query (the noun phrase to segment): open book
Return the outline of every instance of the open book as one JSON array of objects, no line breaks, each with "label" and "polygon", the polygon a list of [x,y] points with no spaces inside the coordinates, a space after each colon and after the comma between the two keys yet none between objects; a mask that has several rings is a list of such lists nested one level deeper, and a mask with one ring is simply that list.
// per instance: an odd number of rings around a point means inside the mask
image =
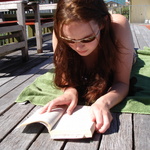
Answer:
[{"label": "open book", "polygon": [[74,139],[87,138],[91,138],[95,130],[95,124],[92,120],[91,122],[90,112],[91,110],[90,106],[82,106],[78,105],[74,110],[72,114],[70,115],[69,116],[66,112],[66,107],[62,107],[53,109],[51,112],[47,112],[42,114],[39,113],[40,110],[38,110],[24,122],[18,127],[23,126],[33,123],[41,123],[45,125],[47,127],[48,131],[50,134],[51,139]]}]

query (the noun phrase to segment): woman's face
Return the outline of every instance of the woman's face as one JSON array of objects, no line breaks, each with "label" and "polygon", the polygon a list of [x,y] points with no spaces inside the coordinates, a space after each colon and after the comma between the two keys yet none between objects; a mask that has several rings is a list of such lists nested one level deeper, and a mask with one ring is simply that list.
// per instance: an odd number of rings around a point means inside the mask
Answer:
[{"label": "woman's face", "polygon": [[[62,32],[63,32],[62,39],[75,51],[80,55],[83,56],[87,56],[96,50],[97,45],[98,46],[100,38],[100,29],[98,25],[93,21],[89,21],[91,22],[72,22],[67,25],[63,25]],[[71,43],[72,42],[74,43]]]}]

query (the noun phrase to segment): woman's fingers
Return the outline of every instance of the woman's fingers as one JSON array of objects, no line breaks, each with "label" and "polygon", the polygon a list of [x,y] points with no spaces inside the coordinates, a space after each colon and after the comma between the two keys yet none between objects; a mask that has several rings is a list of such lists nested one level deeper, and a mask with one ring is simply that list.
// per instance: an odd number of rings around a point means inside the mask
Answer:
[{"label": "woman's fingers", "polygon": [[65,94],[53,100],[48,103],[42,108],[40,113],[43,113],[52,111],[52,109],[62,105],[66,105],[68,106],[67,111],[68,114],[71,114],[75,107],[76,107],[77,103],[77,97],[72,96],[72,99],[71,96],[69,94]]},{"label": "woman's fingers", "polygon": [[105,109],[100,109],[99,107],[95,107],[95,105],[92,109],[92,115],[91,113],[92,121],[94,121],[96,124],[96,130],[101,133],[104,133],[110,126],[110,124],[112,120],[112,116],[109,110]]},{"label": "woman's fingers", "polygon": [[93,109],[94,116],[93,120],[95,120],[96,124],[96,129],[98,130],[102,127],[103,123],[103,117],[100,111],[96,109],[94,111]]},{"label": "woman's fingers", "polygon": [[67,110],[67,112],[69,115],[72,114],[72,113],[74,109],[77,105],[77,102],[76,101],[72,101],[68,107]]},{"label": "woman's fingers", "polygon": [[47,104],[43,107],[41,109],[39,112],[41,114],[47,112],[49,105],[49,103]]},{"label": "woman's fingers", "polygon": [[101,133],[107,132],[106,131],[110,126],[111,120],[112,122],[112,118],[111,114],[107,112],[106,114],[103,114],[103,124],[99,130],[100,134]]}]

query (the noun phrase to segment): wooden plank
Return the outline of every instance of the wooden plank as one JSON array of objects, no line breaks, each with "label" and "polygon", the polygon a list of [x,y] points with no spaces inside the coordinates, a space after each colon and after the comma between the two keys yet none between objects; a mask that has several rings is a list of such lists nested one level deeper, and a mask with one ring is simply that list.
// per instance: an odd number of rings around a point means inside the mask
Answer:
[{"label": "wooden plank", "polygon": [[[64,141],[62,140],[58,142],[59,141],[50,140],[50,138],[49,134],[47,130],[43,125],[37,124],[33,124],[28,126],[19,128],[15,128],[12,132],[8,131],[4,131],[1,133],[5,132],[6,136],[2,141],[0,146],[0,150],[3,146],[5,150],[18,149],[37,149],[38,146],[38,149],[47,149],[51,147],[58,149],[62,149],[60,148],[64,145]],[[4,122],[4,126],[9,126],[10,128],[14,128],[14,126],[18,125],[19,121],[22,120],[21,122],[22,122],[26,119],[38,109],[40,107],[37,107],[31,111],[31,108],[34,106],[29,104],[25,105],[21,105],[17,104],[16,105],[12,107],[9,111],[5,113],[5,118],[2,118],[3,121],[6,118],[7,124],[6,122]],[[15,121],[8,119],[7,118],[11,118],[16,112],[17,114]],[[40,132],[44,129],[45,129],[42,133]],[[19,113],[16,111],[21,110]],[[11,132],[8,134],[7,136],[7,132]],[[14,143],[17,143],[15,146]],[[9,113],[14,112],[11,114]],[[29,114],[27,113],[30,112]],[[11,142],[10,144],[8,143]],[[11,123],[11,127],[10,125]],[[40,133],[40,137],[39,135]],[[33,145],[32,143],[33,141]]]},{"label": "wooden plank", "polygon": [[20,41],[22,42],[11,43],[7,45],[5,45],[1,47],[0,48],[0,54],[2,54],[13,50],[23,48],[25,45],[25,41]]},{"label": "wooden plank", "polygon": [[56,9],[57,7],[57,3],[53,3],[55,4],[39,4],[39,10],[45,10]]},{"label": "wooden plank", "polygon": [[139,28],[144,39],[147,44],[147,46],[149,46],[150,48],[150,30],[144,26],[140,25],[142,26],[139,26]]},{"label": "wooden plank", "polygon": [[[5,137],[6,136],[10,133],[8,132],[12,132],[10,131],[17,126],[24,116],[25,117],[28,113],[28,112],[32,110],[35,106],[33,105],[24,105],[24,106],[20,104],[17,104],[13,106],[8,110],[10,111],[5,112],[2,116],[1,114],[0,121],[1,123],[0,134],[1,132],[0,137],[0,141],[2,141]],[[15,119],[14,121],[14,117],[15,115]],[[19,114],[18,112],[19,109]]]},{"label": "wooden plank", "polygon": [[55,22],[48,22],[46,23],[45,23],[41,25],[43,29],[44,28],[49,27],[53,27],[54,23]]},{"label": "wooden plank", "polygon": [[[13,52],[13,57],[10,55],[6,55],[8,56],[8,60],[4,60],[6,59],[0,61],[0,78],[1,76],[0,82],[0,86],[1,86],[9,81],[13,79],[17,76],[24,73],[25,72],[37,65],[43,62],[47,59],[52,59],[50,58],[53,54],[53,52],[50,52],[47,50],[46,49],[44,55],[43,53],[37,54],[35,50],[29,50],[30,58],[30,60],[28,62],[24,63],[22,62],[20,56],[21,58],[21,54],[16,52]],[[0,87],[0,91],[1,93],[1,89]],[[50,61],[49,63],[51,63]],[[5,62],[2,62],[3,61]]]},{"label": "wooden plank", "polygon": [[85,139],[73,140],[69,140],[66,144],[64,148],[64,150],[93,150],[91,149],[96,150],[99,148],[99,143],[101,138],[101,134],[95,132],[94,136],[92,137],[94,138]]},{"label": "wooden plank", "polygon": [[[49,40],[51,42],[53,41],[49,39],[52,39],[52,34],[50,33],[46,33],[48,34],[44,34],[43,39],[44,42]],[[44,47],[44,44],[43,45]]]},{"label": "wooden plank", "polygon": [[[40,54],[34,54],[37,52],[34,50],[29,50],[30,60],[28,62],[24,63],[22,62],[21,57],[21,52],[19,51],[14,51],[4,56],[0,59],[0,77],[7,77],[12,75],[16,75],[16,71],[17,73],[21,68],[23,73],[25,70],[26,72],[27,67],[28,69],[33,67],[32,63],[33,64],[34,64],[38,61],[38,57],[40,61],[41,60],[40,58]],[[2,81],[4,80],[0,80],[0,85],[1,87],[1,82],[5,83]],[[23,68],[25,69],[23,72]],[[34,61],[33,62],[33,63],[30,62]]]},{"label": "wooden plank", "polygon": [[105,134],[103,134],[99,150],[128,150],[132,150],[132,116],[131,114],[127,114],[113,113],[113,120],[111,126]]},{"label": "wooden plank", "polygon": [[7,33],[8,32],[12,32],[21,31],[22,30],[22,26],[20,25],[14,25],[12,26],[0,27],[0,34]]},{"label": "wooden plank", "polygon": [[130,26],[133,38],[134,46],[135,49],[138,49],[139,47],[139,46],[136,35],[135,34],[134,27],[133,26],[135,25],[131,24],[130,25]]},{"label": "wooden plank", "polygon": [[15,33],[17,32],[7,35],[0,36],[0,40],[5,40],[11,38],[20,37],[20,33]]},{"label": "wooden plank", "polygon": [[[41,63],[43,63],[41,62],[45,60],[44,58],[44,60],[39,58],[39,60],[37,57],[36,59],[32,59],[32,61],[28,62],[30,63],[24,64],[20,63],[20,65],[16,66],[10,70],[12,72],[7,71],[9,72],[4,75],[6,76],[1,76],[0,83],[1,88],[0,86],[1,93],[0,91],[0,97],[1,97],[7,93],[8,92],[10,92],[8,91],[14,88],[13,84],[11,88],[7,88],[7,90],[4,90],[4,86],[5,87],[9,86],[7,85],[13,83],[14,79],[15,81],[16,76],[19,76],[21,74],[25,74],[23,73],[30,70],[28,69],[30,69]],[[22,67],[22,68],[19,67],[23,66]]]},{"label": "wooden plank", "polygon": [[150,148],[150,115],[134,114],[134,146],[135,150],[149,150]]},{"label": "wooden plank", "polygon": [[[23,73],[23,69],[25,72],[25,70],[27,66],[26,64],[24,68],[23,66],[18,72],[17,70],[15,75],[14,73],[14,76],[9,77],[12,79],[9,82],[0,87],[0,97],[1,97],[12,90],[13,89],[19,85],[27,80],[27,79],[32,77],[33,75],[38,73],[39,74],[43,73],[39,71],[42,71],[43,68],[46,68],[46,66],[50,66],[49,64],[53,63],[52,62],[52,60],[51,59],[47,59],[47,60],[37,66],[33,67],[35,65],[31,66],[34,68],[32,68],[26,72]],[[22,71],[22,75],[20,76],[19,76],[21,73]],[[2,78],[0,81],[3,80]]]},{"label": "wooden plank", "polygon": [[1,0],[0,3],[0,10],[5,8],[8,9],[16,9],[17,8],[17,4],[20,3],[24,3],[24,4],[28,2],[28,0],[9,0],[11,1],[3,0],[4,1]]},{"label": "wooden plank", "polygon": [[12,76],[14,79],[14,77],[19,75],[37,65],[43,62],[47,59],[52,59],[50,58],[53,54],[53,52],[50,52],[47,50],[46,49],[44,55],[43,53],[37,54],[35,50],[29,50],[29,55],[30,55],[29,59],[30,58],[28,62],[24,63],[21,59],[21,55],[20,51],[17,51],[13,52],[13,55],[8,55],[2,59],[0,61],[0,77],[4,79],[2,80],[1,78],[0,82],[0,86],[5,83],[4,80],[7,82],[11,79],[10,78],[12,79]]},{"label": "wooden plank", "polygon": [[[36,139],[39,134],[44,128],[44,126],[40,124],[33,124],[26,127],[18,128],[13,128],[12,131],[11,130],[7,136],[7,133],[3,140],[2,141],[0,145],[0,149],[7,150],[15,150],[24,149],[28,149],[28,148],[32,142]],[[3,121],[5,121],[3,125],[5,127],[12,127],[18,125],[18,124],[23,118],[26,119],[36,110],[31,111],[33,106],[34,105],[30,106],[30,104],[26,105],[24,105],[16,104],[16,105],[12,107],[9,111],[4,114],[6,119],[6,122],[3,117],[2,120]],[[13,125],[10,124],[13,123]],[[15,120],[14,118],[15,115]],[[39,108],[38,106],[37,108]],[[19,109],[19,113],[18,111]],[[4,132],[6,132],[5,130]]]},{"label": "wooden plank", "polygon": [[17,9],[17,4],[16,3],[12,3],[12,2],[8,4],[9,3],[4,2],[0,2],[0,11],[7,11],[13,9]]},{"label": "wooden plank", "polygon": [[[17,61],[21,62],[21,59],[18,57],[21,57],[21,52],[19,51],[14,51],[6,55],[0,57],[0,77],[4,75],[5,74],[5,70],[8,70],[6,69],[10,67],[8,66],[13,66]],[[6,72],[7,74],[7,71]]]},{"label": "wooden plank", "polygon": [[140,31],[139,25],[135,25],[134,28],[134,30],[136,34],[137,39],[139,44],[139,48],[142,49],[143,49],[144,46],[148,46],[144,39],[142,34],[140,33],[143,31]]},{"label": "wooden plank", "polygon": [[[10,82],[9,83],[6,87],[5,85],[5,87],[9,88],[9,89],[7,93],[1,98],[0,103],[0,114],[1,114],[11,107],[14,103],[14,102],[20,93],[24,88],[32,83],[36,78],[42,74],[46,73],[52,66],[53,65],[47,65],[44,67],[39,68],[39,65],[36,69],[36,67],[32,69],[25,74],[21,76],[16,77],[14,81]],[[49,61],[44,62],[47,64],[48,62]],[[37,74],[33,75],[33,72]],[[8,87],[12,87],[10,88]]]},{"label": "wooden plank", "polygon": [[36,150],[38,148],[39,150],[43,150],[43,149],[47,150],[51,149],[52,150],[61,150],[64,146],[66,142],[65,140],[52,140],[51,141],[50,136],[46,128],[44,130],[37,138],[32,144],[29,149],[30,150]]}]

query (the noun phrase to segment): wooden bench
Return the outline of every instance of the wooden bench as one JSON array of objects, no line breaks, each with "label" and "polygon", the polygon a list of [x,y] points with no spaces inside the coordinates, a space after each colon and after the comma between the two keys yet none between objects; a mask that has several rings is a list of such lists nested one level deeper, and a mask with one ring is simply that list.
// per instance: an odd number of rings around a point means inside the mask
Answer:
[{"label": "wooden bench", "polygon": [[[40,10],[49,10],[56,9],[56,4],[40,4],[36,1],[34,1],[32,2],[27,3],[25,2],[20,3],[23,5],[21,5],[22,11],[23,9],[21,16],[22,14],[22,19],[18,20],[19,14],[17,18],[17,19],[19,23],[19,24],[23,25],[24,31],[25,32],[26,27],[24,26],[29,25],[34,25],[35,27],[35,34],[36,38],[37,52],[39,53],[43,52],[42,47],[42,43],[43,45],[44,38],[42,34],[42,28],[49,28],[53,27],[53,21],[48,18],[44,19],[46,18],[40,18]],[[17,9],[17,5],[15,5],[19,2],[17,1],[12,1],[14,2],[10,1],[12,2],[6,2],[4,3],[0,2],[0,10],[6,10]],[[34,12],[34,20],[26,21],[25,20],[25,9],[32,9]],[[26,35],[26,33],[23,34]],[[10,6],[11,4],[11,8]],[[21,24],[20,22],[21,20]],[[1,5],[2,4],[4,5]],[[7,5],[8,4],[10,5]],[[21,14],[21,11],[20,12]]]},{"label": "wooden bench", "polygon": [[[28,59],[28,50],[27,39],[26,32],[25,21],[24,12],[24,8],[23,6],[26,2],[18,0],[18,1],[0,1],[0,11],[10,10],[12,9],[17,10],[17,18],[18,22],[14,21],[10,22],[4,22],[0,23],[0,40],[3,40],[11,38],[16,38],[17,40],[17,42],[15,42],[8,44],[0,46],[0,55],[4,54],[17,49],[21,49],[22,51],[22,57],[23,61],[27,61]],[[7,34],[7,33],[11,33],[12,34]]]}]

